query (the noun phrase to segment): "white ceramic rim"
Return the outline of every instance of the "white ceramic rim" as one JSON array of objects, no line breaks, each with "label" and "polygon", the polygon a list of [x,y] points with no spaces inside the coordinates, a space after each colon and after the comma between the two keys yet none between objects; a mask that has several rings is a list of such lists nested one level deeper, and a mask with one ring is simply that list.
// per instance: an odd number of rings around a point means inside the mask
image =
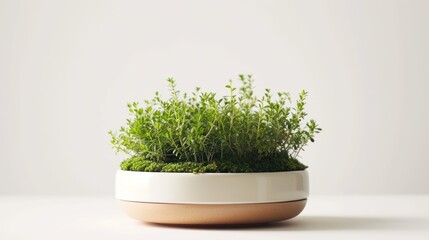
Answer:
[{"label": "white ceramic rim", "polygon": [[183,173],[148,172],[128,171],[118,170],[116,174],[116,198],[120,200],[153,203],[203,204],[235,204],[258,203],[266,203],[292,201],[302,200],[307,198],[309,193],[309,187],[308,172],[305,170],[301,171],[279,172],[245,173],[201,173],[203,174]]}]

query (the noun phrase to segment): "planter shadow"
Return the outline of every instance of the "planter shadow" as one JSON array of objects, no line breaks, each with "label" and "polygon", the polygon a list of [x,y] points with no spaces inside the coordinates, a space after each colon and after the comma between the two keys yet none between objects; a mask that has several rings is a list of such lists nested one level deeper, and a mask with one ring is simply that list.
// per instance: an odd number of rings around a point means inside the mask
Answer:
[{"label": "planter shadow", "polygon": [[388,230],[394,230],[398,231],[409,230],[425,230],[428,225],[428,221],[423,219],[415,218],[398,218],[393,217],[389,218],[367,217],[318,216],[302,216],[295,219],[287,221],[273,223],[261,224],[231,225],[171,225],[159,224],[143,223],[151,226],[163,228],[177,228],[199,230],[226,230],[269,231],[346,231],[351,230],[355,231]]}]

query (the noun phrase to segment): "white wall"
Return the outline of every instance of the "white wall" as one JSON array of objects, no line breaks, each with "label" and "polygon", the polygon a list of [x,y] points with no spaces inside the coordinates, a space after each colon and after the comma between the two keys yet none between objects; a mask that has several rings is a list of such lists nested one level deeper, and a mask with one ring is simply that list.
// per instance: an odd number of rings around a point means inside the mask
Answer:
[{"label": "white wall", "polygon": [[429,113],[427,92],[429,85],[429,1],[298,1],[134,1],[0,1],[0,194],[112,194],[114,173],[123,156],[116,156],[110,146],[107,130],[119,128],[127,116],[126,103],[151,97],[156,89],[166,92],[166,77],[174,76],[183,90],[189,90],[196,86],[222,94],[225,83],[240,73],[251,73],[256,77],[257,92],[267,88],[295,93],[304,88],[310,91],[308,112],[321,123],[324,131],[301,157],[310,166],[312,194],[374,194],[429,193],[429,155],[427,150]]}]

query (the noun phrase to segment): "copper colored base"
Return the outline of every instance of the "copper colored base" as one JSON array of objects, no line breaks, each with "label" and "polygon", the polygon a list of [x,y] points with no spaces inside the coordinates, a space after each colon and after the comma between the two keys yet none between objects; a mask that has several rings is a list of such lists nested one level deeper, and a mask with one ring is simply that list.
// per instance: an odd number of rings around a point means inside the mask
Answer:
[{"label": "copper colored base", "polygon": [[245,204],[176,204],[148,203],[125,201],[119,201],[122,208],[128,215],[138,220],[145,222],[162,224],[187,225],[221,225],[244,224],[253,224],[264,223],[287,220],[296,216],[303,210],[306,204],[306,199],[297,201],[269,203]]}]

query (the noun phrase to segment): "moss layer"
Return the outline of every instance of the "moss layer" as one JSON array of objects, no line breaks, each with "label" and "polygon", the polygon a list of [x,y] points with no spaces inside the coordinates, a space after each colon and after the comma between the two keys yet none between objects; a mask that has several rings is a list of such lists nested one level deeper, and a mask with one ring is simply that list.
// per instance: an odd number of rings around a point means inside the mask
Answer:
[{"label": "moss layer", "polygon": [[132,157],[123,161],[120,166],[122,170],[129,171],[156,172],[170,172],[193,173],[238,173],[261,172],[272,172],[305,170],[307,166],[303,164],[296,159],[290,158],[266,161],[250,162],[251,163],[243,162],[236,162],[226,161],[215,163],[205,164],[207,163],[183,162],[157,163],[153,161],[145,160],[140,157]]}]

